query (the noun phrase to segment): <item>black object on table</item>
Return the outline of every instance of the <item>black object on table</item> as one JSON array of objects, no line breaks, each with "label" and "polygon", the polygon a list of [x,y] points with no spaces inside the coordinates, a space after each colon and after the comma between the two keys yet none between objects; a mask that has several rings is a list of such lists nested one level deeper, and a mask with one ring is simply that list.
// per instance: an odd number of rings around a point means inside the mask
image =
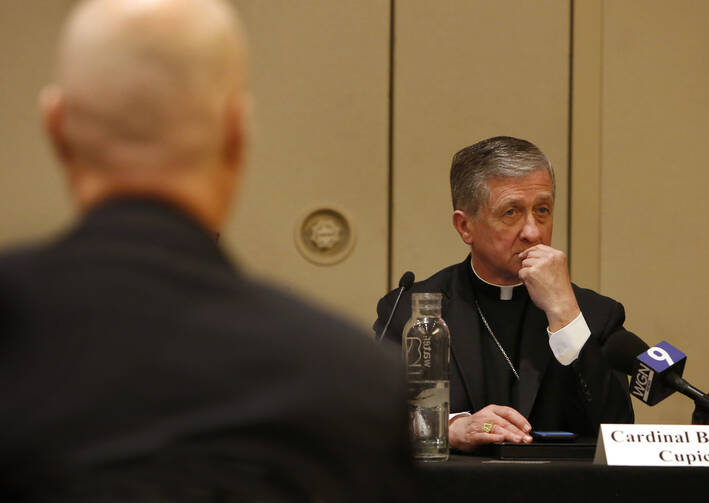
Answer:
[{"label": "black object on table", "polygon": [[539,443],[535,442],[530,444],[510,443],[501,443],[493,444],[489,447],[488,456],[493,458],[511,460],[515,459],[522,460],[549,460],[553,459],[580,460],[592,460],[594,456],[596,446],[595,442],[551,443],[545,442]]},{"label": "black object on table", "polygon": [[417,462],[418,477],[424,501],[467,501],[496,502],[504,501],[527,502],[617,502],[622,503],[667,501],[673,503],[687,501],[695,503],[706,500],[706,492],[709,485],[709,469],[701,467],[657,467],[611,466],[593,464],[591,451],[596,446],[587,439],[576,443],[565,443],[567,456],[563,456],[564,448],[557,446],[551,447],[546,456],[542,447],[513,449],[507,445],[490,446],[478,455],[452,454],[447,462]]}]

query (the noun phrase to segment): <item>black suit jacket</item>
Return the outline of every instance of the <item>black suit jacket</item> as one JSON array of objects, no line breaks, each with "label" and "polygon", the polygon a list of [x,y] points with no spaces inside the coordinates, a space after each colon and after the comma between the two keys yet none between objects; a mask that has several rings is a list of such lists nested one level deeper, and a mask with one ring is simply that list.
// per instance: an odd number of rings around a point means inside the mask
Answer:
[{"label": "black suit jacket", "polygon": [[[634,422],[634,417],[628,389],[627,377],[611,369],[602,349],[608,338],[623,331],[624,311],[622,305],[609,298],[573,285],[577,300],[591,333],[577,360],[569,366],[563,366],[555,358],[548,344],[547,323],[545,313],[532,304],[527,310],[523,325],[519,362],[520,380],[514,400],[520,413],[527,417],[533,428],[540,430],[567,430],[586,436],[595,436],[601,422]],[[403,327],[411,314],[411,292],[442,292],[442,316],[451,332],[451,363],[450,374],[451,412],[476,411],[487,405],[484,398],[484,372],[480,349],[480,338],[488,335],[481,332],[479,316],[475,307],[469,255],[463,262],[446,268],[423,281],[415,283],[402,297],[385,337],[400,344]],[[395,301],[397,289],[380,299],[377,307],[378,317],[374,325],[375,333],[381,333]],[[510,372],[506,367],[500,371]]]},{"label": "black suit jacket", "polygon": [[0,427],[1,488],[18,496],[31,485],[52,481],[73,497],[138,499],[142,501],[239,501],[260,500],[387,501],[407,498],[410,470],[403,377],[398,352],[382,350],[366,335],[302,301],[238,274],[203,227],[174,208],[152,201],[122,200],[99,207],[68,233],[45,244],[0,255]]}]

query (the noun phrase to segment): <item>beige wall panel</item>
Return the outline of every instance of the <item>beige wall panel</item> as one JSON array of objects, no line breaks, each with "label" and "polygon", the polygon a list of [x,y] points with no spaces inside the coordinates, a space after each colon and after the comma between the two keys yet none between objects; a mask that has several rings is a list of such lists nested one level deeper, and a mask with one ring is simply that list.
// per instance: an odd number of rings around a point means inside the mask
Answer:
[{"label": "beige wall panel", "polygon": [[[604,6],[603,134],[602,145],[601,287],[604,292],[624,302],[628,316],[628,325],[650,344],[666,340],[689,354],[685,377],[705,391],[709,389],[708,293],[709,271],[706,258],[709,247],[707,194],[706,143],[709,132],[709,33],[707,26],[709,3],[700,1],[654,1],[633,2],[610,0]],[[687,423],[690,418],[693,403],[682,396],[674,396],[654,408],[637,404],[638,421],[646,423]]]},{"label": "beige wall panel", "polygon": [[[387,234],[389,2],[385,0],[349,1],[313,0],[294,2],[290,0],[241,0],[235,2],[243,14],[251,40],[254,101],[251,155],[243,192],[226,236],[228,242],[248,269],[268,278],[272,278],[347,314],[368,328],[372,324],[376,302],[386,289]],[[357,232],[355,249],[343,262],[333,266],[313,265],[300,255],[294,243],[294,227],[302,213],[319,204],[332,204],[342,208],[351,216]]]},{"label": "beige wall panel", "polygon": [[578,284],[596,290],[600,289],[600,230],[601,118],[603,15],[602,2],[595,0],[578,0],[574,2],[573,35],[572,141],[571,177],[569,254],[571,280]]},{"label": "beige wall panel", "polygon": [[37,108],[37,96],[42,87],[49,82],[52,75],[56,39],[61,21],[73,2],[69,0],[35,1],[2,1],[0,5],[0,114],[0,247],[22,240],[34,239],[56,230],[69,221],[72,212],[58,166],[53,159],[49,145],[43,135]]},{"label": "beige wall panel", "polygon": [[518,136],[535,142],[550,158],[557,172],[557,197],[553,246],[567,249],[567,194],[570,4],[565,0],[537,1],[514,0],[498,1],[445,0],[439,1],[409,0],[396,2],[395,16],[394,99],[394,207],[392,279],[394,286],[404,271],[413,270],[418,279],[423,279],[443,267],[462,260],[468,250],[452,227],[449,182],[450,159],[457,150],[484,138],[499,135]]}]

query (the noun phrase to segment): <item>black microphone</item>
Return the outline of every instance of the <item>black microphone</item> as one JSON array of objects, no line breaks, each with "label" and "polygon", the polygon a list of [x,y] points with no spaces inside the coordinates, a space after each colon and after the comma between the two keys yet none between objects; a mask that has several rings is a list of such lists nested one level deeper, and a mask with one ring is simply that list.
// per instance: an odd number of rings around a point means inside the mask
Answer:
[{"label": "black microphone", "polygon": [[404,291],[408,289],[413,285],[415,278],[414,273],[410,271],[406,271],[400,279],[399,284],[399,291],[395,302],[389,317],[386,323],[384,328],[381,333],[377,339],[377,341],[381,341],[383,338],[392,320],[400,299]]},{"label": "black microphone", "polygon": [[690,384],[681,377],[686,363],[687,356],[676,348],[664,341],[651,348],[643,340],[628,331],[611,337],[607,343],[605,350],[612,367],[631,376],[630,393],[647,404],[653,406],[673,393],[677,391],[694,400],[697,405],[705,408],[709,407],[709,400],[704,393]]},{"label": "black microphone", "polygon": [[[692,424],[701,425],[709,425],[709,408],[707,403],[701,403],[695,401],[696,406],[692,416]],[[705,395],[705,399],[706,397],[709,404],[709,395]]]}]

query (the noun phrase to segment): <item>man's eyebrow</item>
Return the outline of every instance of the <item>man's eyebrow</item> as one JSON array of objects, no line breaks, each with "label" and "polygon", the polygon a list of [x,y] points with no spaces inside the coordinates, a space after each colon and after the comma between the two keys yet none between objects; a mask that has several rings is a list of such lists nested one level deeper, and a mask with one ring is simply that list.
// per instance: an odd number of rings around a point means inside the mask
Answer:
[{"label": "man's eyebrow", "polygon": [[[505,207],[517,205],[521,203],[525,199],[517,196],[507,196],[509,197],[504,197],[491,207],[491,209],[500,209]],[[533,205],[543,204],[553,204],[554,198],[551,193],[544,193],[536,196]]]},{"label": "man's eyebrow", "polygon": [[546,202],[553,202],[554,198],[552,194],[548,193],[549,194],[544,194],[540,195],[535,198],[535,203]]}]

